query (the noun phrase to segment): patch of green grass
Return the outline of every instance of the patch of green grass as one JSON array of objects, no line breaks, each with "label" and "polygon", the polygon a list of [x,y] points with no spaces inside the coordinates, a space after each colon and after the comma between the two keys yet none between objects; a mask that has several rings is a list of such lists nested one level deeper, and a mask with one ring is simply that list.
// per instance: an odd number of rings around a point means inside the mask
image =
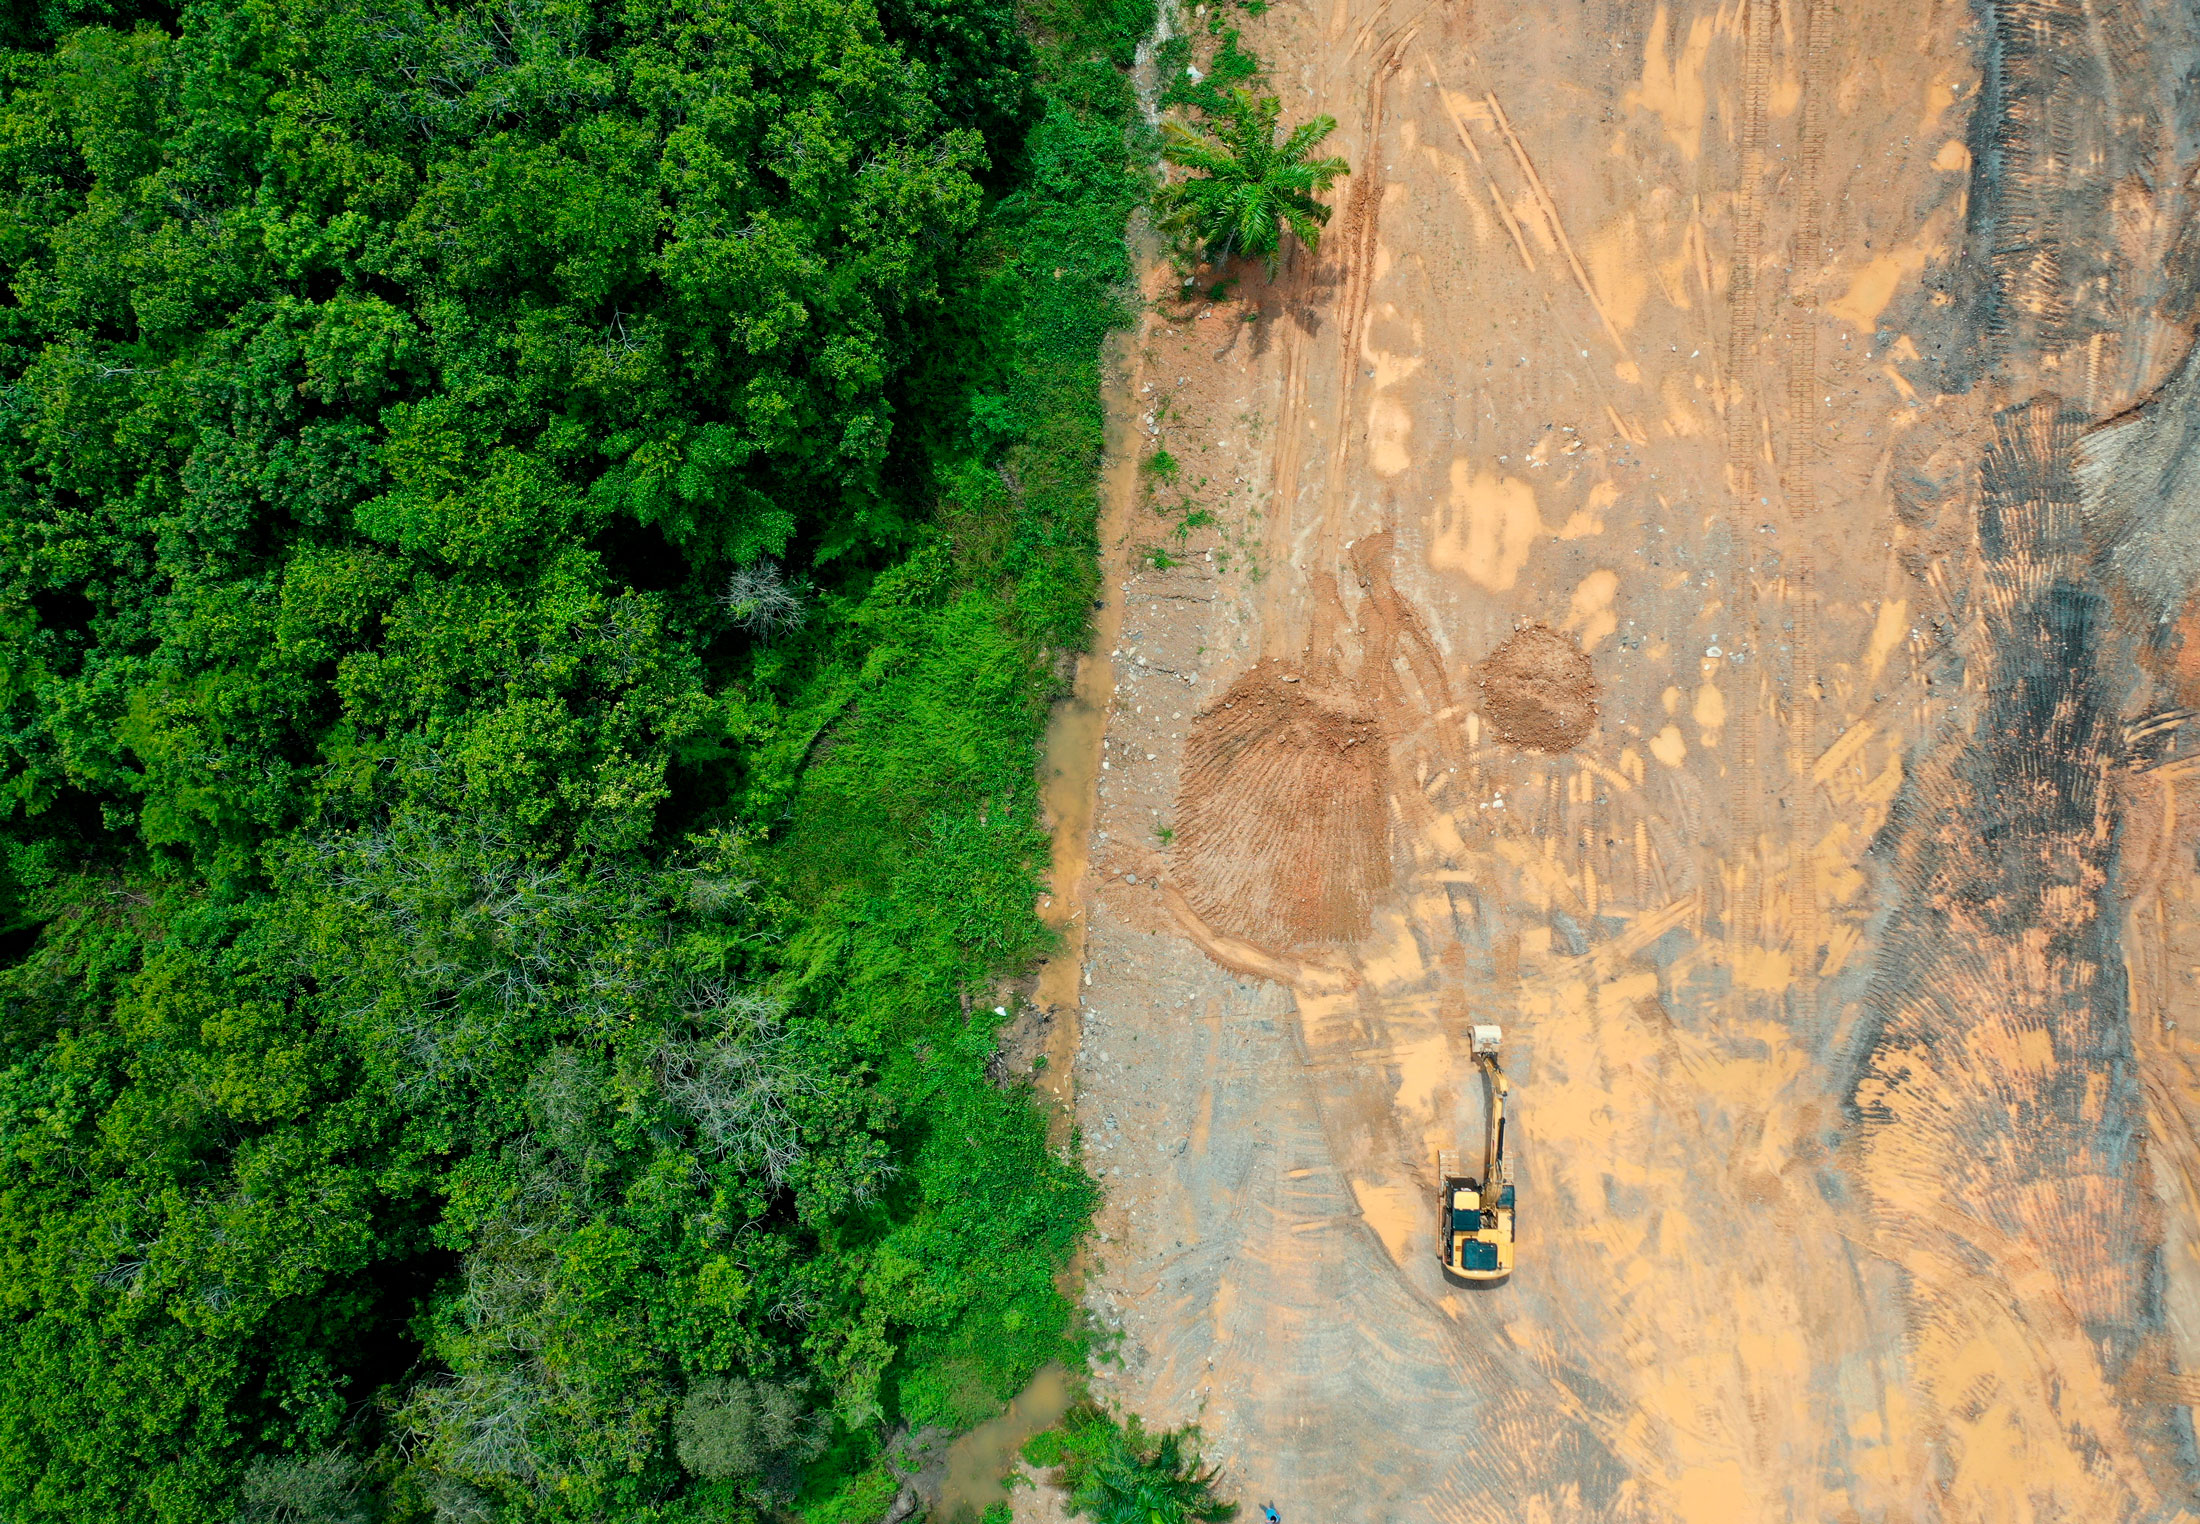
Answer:
[{"label": "patch of green grass", "polygon": [[1171,531],[1180,544],[1187,543],[1191,534],[1197,530],[1211,525],[1217,522],[1215,515],[1204,507],[1195,507],[1186,512]]}]

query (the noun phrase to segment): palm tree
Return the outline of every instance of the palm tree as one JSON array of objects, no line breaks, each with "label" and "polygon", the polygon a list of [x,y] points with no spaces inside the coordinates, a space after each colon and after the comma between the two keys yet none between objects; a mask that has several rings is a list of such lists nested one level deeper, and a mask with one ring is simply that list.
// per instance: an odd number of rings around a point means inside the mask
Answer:
[{"label": "palm tree", "polygon": [[1285,228],[1314,250],[1332,209],[1314,198],[1350,169],[1345,158],[1308,159],[1309,151],[1336,129],[1335,119],[1324,114],[1297,128],[1279,145],[1275,140],[1281,101],[1273,97],[1258,98],[1243,88],[1235,90],[1211,135],[1172,121],[1164,126],[1163,158],[1194,174],[1163,189],[1158,197],[1161,226],[1191,241],[1217,267],[1236,256],[1260,256],[1272,277]]},{"label": "palm tree", "polygon": [[1097,1524],[1222,1524],[1237,1515],[1237,1506],[1218,1497],[1214,1489],[1220,1473],[1202,1464],[1196,1427],[1150,1435],[1134,1414],[1124,1423],[1089,1403],[1074,1410],[1065,1420],[1066,1442],[1060,1479],[1069,1492],[1069,1510]]}]

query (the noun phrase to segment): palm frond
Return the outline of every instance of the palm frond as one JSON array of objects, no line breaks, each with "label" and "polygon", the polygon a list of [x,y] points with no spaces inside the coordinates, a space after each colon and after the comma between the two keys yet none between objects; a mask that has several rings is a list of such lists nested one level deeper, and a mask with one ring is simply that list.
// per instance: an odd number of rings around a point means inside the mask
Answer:
[{"label": "palm frond", "polygon": [[1335,119],[1324,114],[1298,127],[1278,144],[1279,99],[1237,88],[1205,131],[1174,121],[1164,124],[1162,158],[1191,175],[1158,190],[1153,204],[1159,226],[1219,266],[1239,256],[1260,257],[1273,275],[1286,231],[1313,249],[1332,209],[1315,199],[1350,169],[1341,156],[1309,161],[1306,154],[1337,129]]},{"label": "palm frond", "polygon": [[[1325,113],[1296,128],[1279,151],[1279,158],[1297,163],[1313,147],[1336,130],[1337,121]],[[1342,159],[1323,162],[1342,164]]]}]

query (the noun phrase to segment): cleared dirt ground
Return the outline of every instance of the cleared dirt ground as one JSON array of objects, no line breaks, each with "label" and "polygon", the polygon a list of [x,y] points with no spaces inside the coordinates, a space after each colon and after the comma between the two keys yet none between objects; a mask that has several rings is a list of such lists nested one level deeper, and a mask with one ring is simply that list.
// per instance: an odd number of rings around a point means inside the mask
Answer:
[{"label": "cleared dirt ground", "polygon": [[[1225,300],[1158,306],[1124,382],[1105,636],[1054,748],[1062,875],[1052,912],[1077,934],[1041,985],[1089,1154],[1109,1190],[1089,1300],[1123,1335],[1111,1392],[1157,1421],[1200,1421],[1238,1496],[1301,1520],[2022,1520],[2186,1517],[2200,1473],[2200,1042],[2183,1030],[2200,970],[2200,657],[2200,380],[2189,381],[2196,20],[2189,3],[1637,3],[1288,0],[1244,25],[1292,119],[1331,112],[1353,169],[1321,249]],[[1437,1151],[1480,1147],[1482,1092],[1465,1041],[1471,1020],[1505,1026],[1522,1207],[1519,1273],[1495,1290],[1447,1285],[1434,1258]],[[1160,446],[1180,463],[1173,482],[1137,466]],[[1171,507],[1211,513],[1179,543]]]}]

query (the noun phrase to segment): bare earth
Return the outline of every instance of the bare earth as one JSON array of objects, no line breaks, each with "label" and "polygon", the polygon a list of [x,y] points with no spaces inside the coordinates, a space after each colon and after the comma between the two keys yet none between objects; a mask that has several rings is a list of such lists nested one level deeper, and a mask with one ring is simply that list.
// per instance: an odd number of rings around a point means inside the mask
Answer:
[{"label": "bare earth", "polygon": [[[1353,169],[1320,250],[1226,300],[1157,306],[1123,379],[1104,635],[1056,741],[1061,896],[1047,908],[1077,935],[1040,985],[1084,1140],[1109,1194],[1088,1301],[1123,1336],[1108,1392],[1157,1422],[1199,1421],[1237,1496],[1302,1520],[2093,1520],[2190,1518],[2200,1474],[2200,1041],[2185,1032],[2199,971],[2200,383],[2183,369],[2193,318],[2196,13],[2161,0],[2021,0],[1990,11],[1940,3],[1288,0],[1245,26],[1292,121],[1328,111]],[[1506,1028],[1521,1198],[1520,1272],[1494,1290],[1448,1285],[1434,1258],[1437,1151],[1479,1148],[1482,1097],[1465,1034],[1477,1019]],[[1180,548],[1160,508],[1187,498],[1215,516]],[[1182,464],[1174,485],[1137,468],[1162,445]]]}]

